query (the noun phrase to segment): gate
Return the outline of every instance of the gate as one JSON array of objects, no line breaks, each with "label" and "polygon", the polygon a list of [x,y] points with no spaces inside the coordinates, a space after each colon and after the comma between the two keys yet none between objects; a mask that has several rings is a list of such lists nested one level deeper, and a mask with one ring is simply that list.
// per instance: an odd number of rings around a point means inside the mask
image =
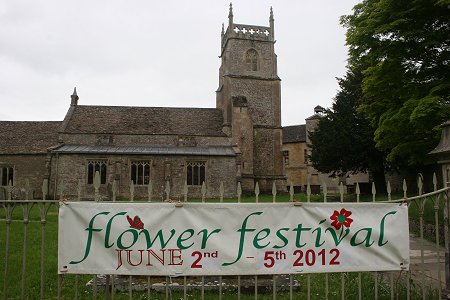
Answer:
[{"label": "gate", "polygon": [[[298,201],[294,198],[302,197],[301,201],[340,202],[352,201],[357,202],[380,202],[407,203],[409,208],[410,224],[410,231],[403,234],[411,234],[410,271],[398,272],[372,272],[277,275],[263,276],[236,276],[171,277],[91,275],[57,275],[57,239],[59,206],[67,200],[80,201],[80,192],[77,199],[65,199],[62,192],[59,200],[45,200],[46,191],[43,187],[44,200],[11,200],[12,186],[7,187],[7,200],[0,200],[3,210],[0,215],[0,245],[4,245],[4,251],[0,251],[0,297],[4,299],[16,298],[25,299],[45,299],[49,298],[68,299],[119,299],[139,297],[145,299],[324,299],[441,299],[443,294],[450,291],[448,224],[450,187],[437,188],[436,176],[433,177],[434,191],[426,194],[422,194],[423,184],[420,176],[417,184],[418,196],[408,197],[405,181],[403,185],[403,197],[397,200],[391,200],[391,191],[389,181],[387,185],[387,196],[383,200],[377,195],[375,185],[372,185],[372,195],[366,196],[361,195],[357,184],[353,197],[344,193],[344,187],[341,183],[339,194],[329,196],[326,185],[321,187],[322,195],[312,195],[308,184],[305,195],[295,195],[291,185],[289,195],[278,195],[274,185],[271,196],[260,195],[257,183],[253,198],[243,198],[238,184],[237,199],[230,200],[222,197],[212,201],[239,203],[243,201],[264,202]],[[170,201],[170,186],[166,184],[165,199],[153,200],[150,182],[148,198],[138,202]],[[205,198],[207,185],[203,184],[201,199],[189,199],[187,186],[182,201],[212,202]],[[130,201],[135,201],[133,193],[134,187],[130,185]],[[103,201],[97,187],[95,201]],[[110,205],[117,201],[113,193]],[[223,192],[223,185],[219,188]]]}]

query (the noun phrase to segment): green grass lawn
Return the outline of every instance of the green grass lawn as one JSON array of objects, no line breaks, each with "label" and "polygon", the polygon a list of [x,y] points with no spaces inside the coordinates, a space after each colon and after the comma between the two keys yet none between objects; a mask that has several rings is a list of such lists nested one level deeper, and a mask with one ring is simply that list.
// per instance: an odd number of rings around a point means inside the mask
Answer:
[{"label": "green grass lawn", "polygon": [[[41,256],[42,228],[39,207],[35,204],[31,210],[30,221],[27,227],[26,274],[25,299],[40,299]],[[16,206],[13,212],[13,222],[9,225],[10,235],[8,262],[8,270],[6,278],[7,286],[6,299],[20,299],[21,295],[22,279],[24,230],[23,215],[23,206]],[[57,205],[51,205],[45,225],[44,270],[44,299],[55,299],[57,295],[58,278],[57,271],[57,259],[58,209]],[[328,276],[329,299],[341,299],[341,274],[311,274],[310,279],[311,299],[324,299],[325,277]],[[62,299],[74,299],[77,293],[79,299],[93,299],[92,290],[85,287],[86,283],[93,278],[88,275],[63,275]],[[5,271],[5,251],[7,226],[5,220],[5,210],[1,207],[0,221],[0,300],[6,296],[3,286]],[[345,299],[356,299],[358,294],[358,273],[345,273],[344,277],[345,281]],[[362,285],[363,299],[372,299],[374,294],[374,277],[372,273],[362,273]],[[295,279],[299,281],[299,290],[294,292],[294,299],[306,299],[308,275],[296,275]],[[390,299],[390,288],[387,281],[380,276],[378,277],[379,285],[378,291],[379,299]],[[187,299],[201,299],[201,291],[189,291]],[[237,299],[235,292],[224,291],[221,299]],[[132,299],[147,299],[147,292],[138,292],[134,291]],[[219,299],[218,291],[213,292],[205,292],[205,299]],[[150,299],[165,299],[165,293],[158,293],[152,290]],[[254,293],[250,287],[250,292],[242,293],[241,299],[254,299]],[[272,299],[272,293],[266,293],[259,291],[258,299]],[[272,195],[260,195],[259,202],[272,202]],[[290,195],[277,195],[277,202],[285,202],[290,200]],[[399,299],[404,299],[406,295],[405,287],[399,284]],[[279,292],[276,299],[289,299],[289,292]],[[115,299],[128,299],[128,292],[115,294]],[[299,201],[306,201],[306,195],[300,194],[293,197]],[[173,292],[172,299],[181,299],[183,294],[179,292]],[[312,196],[310,201],[323,201],[323,196]],[[254,197],[244,197],[241,202],[255,202]],[[104,299],[104,292],[99,290],[98,299]],[[224,202],[235,202],[237,199],[225,199]],[[413,299],[419,299],[418,295],[413,292]],[[218,201],[210,199],[206,202]]]}]

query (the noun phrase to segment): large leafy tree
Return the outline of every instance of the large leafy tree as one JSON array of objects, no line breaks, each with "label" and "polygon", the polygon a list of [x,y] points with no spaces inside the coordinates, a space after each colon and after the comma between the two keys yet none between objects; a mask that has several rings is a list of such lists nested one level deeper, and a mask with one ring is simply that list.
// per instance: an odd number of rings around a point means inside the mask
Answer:
[{"label": "large leafy tree", "polygon": [[365,0],[355,6],[352,15],[342,17],[341,22],[347,29],[347,43],[349,47],[349,68],[362,71],[362,92],[364,101],[359,109],[365,113],[375,130],[374,138],[377,149],[387,154],[386,158],[390,163],[401,167],[410,166],[419,166],[427,163],[427,154],[438,143],[440,130],[439,125],[450,118],[450,0]]},{"label": "large leafy tree", "polygon": [[375,144],[373,138],[374,134],[373,129],[365,116],[357,110],[362,100],[362,92],[361,88],[362,76],[360,72],[349,70],[344,78],[338,79],[340,89],[335,98],[331,109],[328,109],[320,120],[316,129],[310,135],[312,149],[310,157],[312,164],[319,171],[339,176],[344,176],[349,173],[364,172],[370,172],[379,187],[384,186],[384,170],[383,157],[382,153],[375,149]]}]

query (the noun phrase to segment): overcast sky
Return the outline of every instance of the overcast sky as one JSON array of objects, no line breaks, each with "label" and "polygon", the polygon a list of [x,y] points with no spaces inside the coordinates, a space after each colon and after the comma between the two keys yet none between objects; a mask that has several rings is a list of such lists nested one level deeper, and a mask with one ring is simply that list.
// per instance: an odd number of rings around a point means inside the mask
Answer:
[{"label": "overcast sky", "polygon": [[[222,23],[227,26],[229,1],[207,0],[178,1],[118,0],[65,0],[0,0],[0,120],[62,120],[70,104],[70,95],[76,85],[81,105],[159,106],[182,107],[215,107],[215,91],[218,86],[218,71],[220,63],[220,35]],[[318,105],[329,107],[338,87],[335,78],[344,75],[347,55],[345,44],[345,30],[339,25],[339,16],[350,13],[357,0],[292,1],[239,0],[233,2],[234,23],[269,26],[269,6],[273,6],[275,22],[276,52],[278,56],[278,74],[282,81],[282,122],[284,126],[304,123],[304,119],[312,115],[314,106]]]}]

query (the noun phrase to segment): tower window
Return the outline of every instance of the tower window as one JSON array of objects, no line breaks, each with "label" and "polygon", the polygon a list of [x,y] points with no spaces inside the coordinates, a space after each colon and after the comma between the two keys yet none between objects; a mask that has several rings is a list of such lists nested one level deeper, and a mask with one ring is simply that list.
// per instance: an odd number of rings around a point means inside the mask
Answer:
[{"label": "tower window", "polygon": [[289,165],[289,151],[286,150],[284,151],[283,152],[284,161],[285,165]]},{"label": "tower window", "polygon": [[249,71],[257,71],[258,69],[258,54],[256,50],[255,49],[251,49],[247,51],[246,56],[246,70]]}]

